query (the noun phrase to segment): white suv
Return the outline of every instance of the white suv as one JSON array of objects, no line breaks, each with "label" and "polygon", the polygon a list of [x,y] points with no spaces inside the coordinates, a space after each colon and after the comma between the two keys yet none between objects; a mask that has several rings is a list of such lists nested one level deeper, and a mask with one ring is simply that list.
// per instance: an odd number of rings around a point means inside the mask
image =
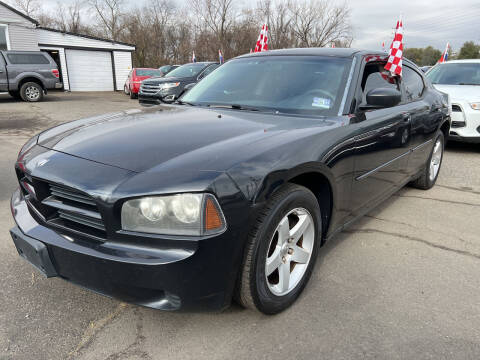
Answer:
[{"label": "white suv", "polygon": [[461,60],[449,61],[435,66],[425,75],[438,90],[448,94],[451,102],[452,109],[451,120],[450,139],[460,141],[480,143],[480,59],[471,59],[467,60]]}]

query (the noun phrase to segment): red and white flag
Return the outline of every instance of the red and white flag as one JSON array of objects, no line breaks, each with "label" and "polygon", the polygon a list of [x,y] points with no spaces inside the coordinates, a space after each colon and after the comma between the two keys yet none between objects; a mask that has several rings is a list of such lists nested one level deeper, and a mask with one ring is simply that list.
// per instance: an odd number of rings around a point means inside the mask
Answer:
[{"label": "red and white flag", "polygon": [[401,77],[402,75],[402,69],[403,47],[403,23],[401,17],[397,22],[397,24],[394,39],[390,47],[389,53],[389,57],[387,63],[384,68],[389,71],[392,75],[397,75]]},{"label": "red and white flag", "polygon": [[439,58],[438,63],[443,63],[447,61],[448,57],[449,44],[448,41],[445,49],[445,50],[442,55],[440,59]]},{"label": "red and white flag", "polygon": [[257,52],[268,51],[268,27],[266,23],[263,25],[259,36],[255,47],[254,52]]}]

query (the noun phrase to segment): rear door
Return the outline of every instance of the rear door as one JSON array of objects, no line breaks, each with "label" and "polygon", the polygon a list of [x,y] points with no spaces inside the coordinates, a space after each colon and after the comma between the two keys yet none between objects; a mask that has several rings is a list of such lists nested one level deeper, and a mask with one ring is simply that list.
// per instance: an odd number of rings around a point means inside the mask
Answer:
[{"label": "rear door", "polygon": [[427,92],[422,75],[412,67],[404,65],[402,72],[402,82],[405,100],[405,112],[410,117],[411,135],[411,142],[412,152],[409,159],[408,168],[409,173],[413,175],[419,171],[425,164],[429,156],[432,144],[432,130],[435,131],[437,127],[437,123],[436,119],[439,115],[441,120],[442,114],[437,110],[441,109],[441,105],[429,98]]},{"label": "rear door", "polygon": [[392,88],[400,90],[399,80],[395,77],[389,77],[383,68],[384,63],[373,63],[365,66],[358,90],[361,100],[356,112],[357,122],[361,133],[355,137],[355,172],[352,189],[352,209],[355,215],[360,215],[365,209],[369,208],[399,187],[408,177],[407,171],[408,157],[410,152],[409,119],[404,110],[403,104],[388,108],[364,111],[360,110],[361,105],[366,103],[366,94],[371,90],[377,88]]},{"label": "rear door", "polygon": [[8,79],[7,75],[6,64],[2,54],[0,54],[0,90],[1,92],[8,91]]}]

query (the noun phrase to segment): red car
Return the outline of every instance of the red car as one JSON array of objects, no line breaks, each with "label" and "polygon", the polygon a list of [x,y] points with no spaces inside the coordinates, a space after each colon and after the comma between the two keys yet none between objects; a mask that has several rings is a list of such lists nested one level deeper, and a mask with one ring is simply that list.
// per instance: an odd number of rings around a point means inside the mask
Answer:
[{"label": "red car", "polygon": [[133,99],[137,98],[141,83],[144,80],[151,77],[162,76],[162,74],[160,70],[152,68],[133,68],[130,72],[124,86],[124,92],[126,95],[130,95],[130,98]]}]

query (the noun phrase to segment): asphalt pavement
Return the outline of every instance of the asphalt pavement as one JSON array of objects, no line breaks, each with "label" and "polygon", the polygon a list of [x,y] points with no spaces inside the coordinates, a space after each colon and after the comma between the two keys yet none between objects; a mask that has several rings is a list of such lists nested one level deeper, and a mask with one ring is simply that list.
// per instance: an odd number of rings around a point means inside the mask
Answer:
[{"label": "asphalt pavement", "polygon": [[140,107],[121,93],[51,93],[45,102],[34,104],[13,101],[6,95],[0,95],[0,275],[0,359],[312,359],[480,359],[480,145],[448,144],[437,185],[428,191],[405,188],[323,247],[310,283],[295,305],[277,316],[266,316],[234,305],[222,313],[178,313],[162,312],[127,304],[95,294],[59,279],[45,279],[18,255],[8,232],[13,225],[9,207],[9,196],[16,187],[13,165],[19,150],[28,137],[44,128],[78,118]]}]

